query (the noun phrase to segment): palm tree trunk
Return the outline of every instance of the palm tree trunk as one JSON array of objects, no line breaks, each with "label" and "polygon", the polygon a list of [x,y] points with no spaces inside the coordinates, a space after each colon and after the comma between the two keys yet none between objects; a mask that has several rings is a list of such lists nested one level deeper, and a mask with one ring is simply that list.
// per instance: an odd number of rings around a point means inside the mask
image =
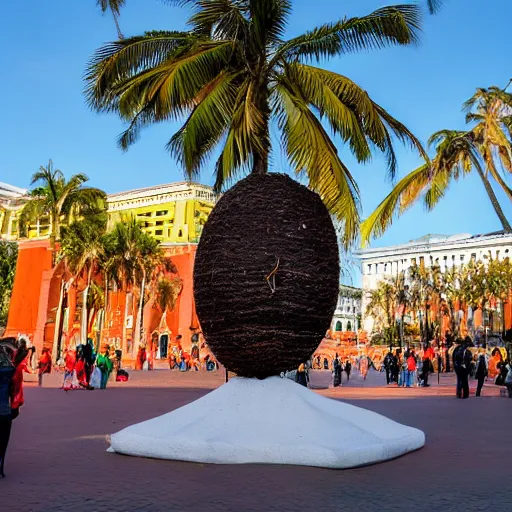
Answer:
[{"label": "palm tree trunk", "polygon": [[55,363],[60,356],[61,348],[61,340],[63,313],[62,308],[64,297],[65,286],[66,284],[64,279],[62,279],[59,300],[55,322],[55,328],[54,339],[52,349],[52,359]]},{"label": "palm tree trunk", "polygon": [[144,299],[146,283],[146,274],[144,271],[141,287],[141,294],[139,302],[139,320],[137,328],[138,328],[138,334],[139,344],[144,344],[143,339],[143,319]]},{"label": "palm tree trunk", "polygon": [[117,33],[120,40],[124,39],[124,36],[122,32],[121,31],[117,14],[114,12],[112,12],[112,13],[116,27]]},{"label": "palm tree trunk", "polygon": [[87,343],[88,327],[89,322],[88,313],[87,302],[88,298],[88,294],[92,277],[92,272],[93,268],[91,262],[88,272],[87,281],[87,285],[83,292],[83,299],[81,321],[81,343],[83,344]]},{"label": "palm tree trunk", "polygon": [[257,174],[264,174],[268,172],[269,155],[271,143],[270,142],[270,131],[269,127],[270,119],[269,96],[269,92],[267,86],[262,86],[260,94],[257,101],[258,107],[263,117],[263,121],[261,130],[257,137],[260,144],[260,147],[256,149],[253,154],[253,164],[252,173]]},{"label": "palm tree trunk", "polygon": [[509,233],[512,232],[512,227],[508,221],[505,216],[489,181],[480,167],[481,166],[476,165],[475,167],[479,176],[483,183],[486,191],[496,213],[500,221],[505,232]]}]

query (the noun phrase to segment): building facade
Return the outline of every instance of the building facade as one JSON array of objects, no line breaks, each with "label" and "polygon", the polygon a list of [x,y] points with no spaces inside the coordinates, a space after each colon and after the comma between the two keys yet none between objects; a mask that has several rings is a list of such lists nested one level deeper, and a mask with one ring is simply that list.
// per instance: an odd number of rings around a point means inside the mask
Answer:
[{"label": "building facade", "polygon": [[397,275],[401,272],[407,272],[410,267],[416,265],[423,265],[427,266],[438,265],[442,272],[449,268],[462,266],[473,260],[479,261],[489,254],[494,258],[501,259],[512,256],[512,234],[498,232],[482,235],[473,236],[469,234],[447,235],[428,235],[404,244],[379,248],[370,248],[358,251],[357,256],[360,261],[361,267],[363,296],[362,301],[363,327],[367,332],[371,332],[373,327],[373,319],[365,315],[366,304],[368,300],[367,292],[375,289],[380,281]]},{"label": "building facade", "polygon": [[356,332],[360,327],[361,317],[362,291],[361,289],[341,284],[339,290],[338,301],[331,325],[331,332]]},{"label": "building facade", "polygon": [[[198,241],[207,218],[217,199],[211,187],[192,183],[175,183],[109,195],[107,199],[108,224],[112,226],[119,221],[135,217],[144,230],[159,240],[166,256],[172,259],[182,283],[182,289],[173,311],[160,312],[152,299],[144,307],[142,339],[137,339],[138,301],[134,293],[107,289],[105,310],[94,315],[89,324],[88,333],[97,343],[106,342],[122,350],[126,361],[134,358],[139,343],[147,344],[152,341],[158,345],[157,351],[163,355],[167,350],[167,342],[181,334],[184,350],[190,345],[191,327],[198,327],[193,296],[193,265]],[[55,353],[80,341],[80,322],[84,283],[70,276],[63,262],[54,264],[50,242],[49,223],[42,219],[34,219],[24,238],[20,237],[17,222],[22,207],[29,199],[25,190],[0,184],[0,216],[1,236],[3,240],[16,240],[19,248],[18,261],[7,326],[5,335],[28,334],[38,350],[45,346]]]}]

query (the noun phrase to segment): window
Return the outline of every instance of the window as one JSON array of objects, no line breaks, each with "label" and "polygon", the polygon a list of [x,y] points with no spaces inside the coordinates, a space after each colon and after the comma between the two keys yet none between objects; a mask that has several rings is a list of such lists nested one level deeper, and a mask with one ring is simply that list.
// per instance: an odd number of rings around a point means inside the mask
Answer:
[{"label": "window", "polygon": [[368,274],[371,274],[371,264],[368,264],[367,266],[367,270]]},{"label": "window", "polygon": [[352,325],[350,321],[348,321],[347,324],[347,331],[351,331],[352,329]]},{"label": "window", "polygon": [[411,264],[412,266],[416,266],[416,258],[411,258]]},{"label": "window", "polygon": [[353,313],[356,313],[356,308],[357,307],[353,306]]},{"label": "window", "polygon": [[476,253],[472,253],[471,255],[471,259],[472,261],[476,261],[476,255],[477,257]]},{"label": "window", "polygon": [[156,212],[156,216],[164,216],[168,214],[168,211],[166,210],[164,211],[158,211]]},{"label": "window", "polygon": [[423,266],[424,266],[424,258],[422,255],[419,259],[420,265]]},{"label": "window", "polygon": [[460,256],[460,261],[463,262],[464,262],[464,260],[465,256],[463,255]]},{"label": "window", "polygon": [[160,230],[155,230],[155,236],[162,236],[163,234],[163,230],[159,229]]},{"label": "window", "polygon": [[338,332],[342,331],[342,325],[341,321],[337,321],[335,327],[335,331]]},{"label": "window", "polygon": [[156,226],[163,226],[163,221],[156,221]]}]

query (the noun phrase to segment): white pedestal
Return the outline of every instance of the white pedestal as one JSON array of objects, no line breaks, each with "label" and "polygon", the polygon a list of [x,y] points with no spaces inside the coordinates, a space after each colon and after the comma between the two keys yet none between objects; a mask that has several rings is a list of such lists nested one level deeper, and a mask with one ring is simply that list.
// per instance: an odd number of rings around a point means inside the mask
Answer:
[{"label": "white pedestal", "polygon": [[374,412],[323,397],[287,379],[272,377],[264,380],[236,378],[205,396],[175,411],[129,427],[111,436],[111,452],[143,457],[223,464],[258,463],[306,465],[332,468],[350,468],[389,460],[424,446],[425,437],[422,431],[399,424]]}]

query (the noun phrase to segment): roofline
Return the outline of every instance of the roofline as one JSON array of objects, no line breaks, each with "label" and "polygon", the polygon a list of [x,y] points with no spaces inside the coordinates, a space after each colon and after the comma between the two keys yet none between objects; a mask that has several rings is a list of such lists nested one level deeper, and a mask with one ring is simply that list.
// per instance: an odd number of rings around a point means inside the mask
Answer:
[{"label": "roofline", "polygon": [[391,246],[387,246],[379,248],[372,248],[364,249],[354,252],[354,256],[360,259],[368,259],[382,254],[391,253],[414,253],[422,250],[429,252],[439,250],[450,246],[457,248],[464,246],[485,245],[493,241],[501,241],[505,242],[509,241],[512,245],[512,233],[499,233],[501,234],[491,233],[493,234],[471,236],[466,238],[448,240],[450,239],[434,242],[424,241],[416,243],[414,241],[409,243]]},{"label": "roofline", "polygon": [[178,188],[181,187],[193,188],[198,187],[213,192],[213,187],[199,183],[193,182],[188,182],[185,181],[181,182],[175,182],[140,188],[127,190],[119,192],[107,194],[107,200],[111,200],[116,198],[120,196],[136,194],[142,194],[148,192],[153,192],[158,193],[159,190],[172,187]]}]

